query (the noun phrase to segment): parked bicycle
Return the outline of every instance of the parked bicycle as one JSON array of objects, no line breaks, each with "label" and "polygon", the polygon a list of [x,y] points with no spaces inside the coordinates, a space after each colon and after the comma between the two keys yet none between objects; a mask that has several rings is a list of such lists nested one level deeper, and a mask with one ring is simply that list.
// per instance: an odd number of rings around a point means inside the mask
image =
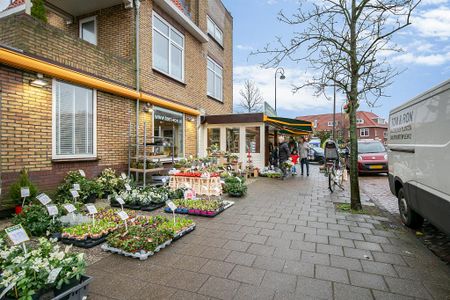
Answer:
[{"label": "parked bicycle", "polygon": [[330,191],[334,192],[337,186],[342,190],[344,190],[344,186],[343,184],[344,180],[344,176],[345,164],[343,164],[341,158],[339,154],[338,148],[335,142],[330,140],[325,143],[325,175],[328,176],[328,186]]}]

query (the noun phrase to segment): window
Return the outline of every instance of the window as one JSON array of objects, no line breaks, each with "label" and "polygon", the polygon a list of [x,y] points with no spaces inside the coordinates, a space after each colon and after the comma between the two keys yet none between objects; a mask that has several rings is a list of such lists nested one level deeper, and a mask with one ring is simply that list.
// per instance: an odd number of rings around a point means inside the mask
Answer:
[{"label": "window", "polygon": [[207,31],[219,44],[223,46],[223,32],[212,19],[208,16],[207,19]]},{"label": "window", "polygon": [[79,34],[80,38],[92,44],[97,45],[97,27],[96,16],[92,16],[94,17],[91,17],[80,20],[79,25]]},{"label": "window", "polygon": [[250,152],[251,153],[260,153],[260,127],[247,127],[246,130],[246,153]]},{"label": "window", "polygon": [[359,119],[359,117],[356,121],[356,124],[364,124],[364,120],[363,119]]},{"label": "window", "polygon": [[216,145],[219,150],[221,148],[220,141],[220,128],[208,128],[207,131],[207,139],[208,137],[207,144],[208,148],[214,145],[215,147]]},{"label": "window", "polygon": [[210,96],[220,101],[223,101],[223,68],[210,58],[208,56],[207,63],[207,92],[208,96]]},{"label": "window", "polygon": [[360,136],[363,137],[368,137],[369,135],[369,128],[361,128],[360,131]]},{"label": "window", "polygon": [[184,35],[179,32],[157,14],[153,12],[153,68],[180,81],[184,81]]},{"label": "window", "polygon": [[[330,127],[334,126],[333,125],[333,121],[328,121],[328,124],[326,124]],[[338,123],[336,120],[335,124],[337,125]]]},{"label": "window", "polygon": [[240,136],[240,132],[239,128],[227,128],[226,131],[226,151],[232,153],[239,153],[240,151],[240,142],[239,144],[240,139],[239,134]]},{"label": "window", "polygon": [[96,153],[96,100],[95,91],[82,87],[54,80],[53,89],[53,157],[57,159],[60,158],[74,158],[95,157]]},{"label": "window", "polygon": [[[154,136],[165,138],[170,141],[174,140],[173,141],[174,145],[174,158],[184,157],[184,129],[183,114],[169,110],[158,107],[154,109],[153,116],[153,126]],[[169,146],[164,149],[155,148],[162,152],[164,153],[156,153],[158,154],[170,156],[172,155],[172,150]]]}]

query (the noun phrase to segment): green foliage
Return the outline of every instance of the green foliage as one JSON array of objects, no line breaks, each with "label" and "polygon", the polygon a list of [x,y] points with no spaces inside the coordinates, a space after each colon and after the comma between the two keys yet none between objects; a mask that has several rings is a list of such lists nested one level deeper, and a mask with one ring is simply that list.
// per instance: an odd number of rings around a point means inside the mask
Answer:
[{"label": "green foliage", "polygon": [[29,235],[39,237],[61,231],[61,223],[56,217],[53,223],[53,218],[49,215],[45,207],[41,205],[35,204],[33,205],[25,206],[20,214],[14,216],[13,221],[12,219],[13,224],[21,224]]},{"label": "green foliage", "polygon": [[44,22],[47,22],[47,17],[45,5],[45,1],[43,0],[34,0],[32,1],[31,14],[32,16]]},{"label": "green foliage", "polygon": [[18,181],[12,185],[11,185],[9,193],[9,196],[15,203],[20,204],[22,203],[21,192],[21,187],[28,187],[30,191],[30,195],[29,199],[33,199],[37,194],[37,190],[34,184],[29,180],[28,173],[26,169],[23,169],[20,173]]},{"label": "green foliage", "polygon": [[245,184],[241,183],[231,183],[226,186],[226,190],[229,195],[235,197],[241,197],[245,195],[247,191],[247,187]]},{"label": "green foliage", "polygon": [[323,146],[324,142],[330,138],[332,133],[329,131],[321,130],[323,131],[318,131],[314,134],[320,139],[321,143],[321,146]]},{"label": "green foliage", "polygon": [[78,191],[80,196],[78,200],[84,203],[86,203],[91,200],[94,200],[102,194],[102,190],[100,185],[94,180],[90,180],[80,175],[79,171],[69,171],[65,178],[63,182],[57,189],[57,201],[61,203],[73,202],[73,198],[70,192],[70,189],[73,189],[73,184],[78,183],[80,186],[80,191]]}]

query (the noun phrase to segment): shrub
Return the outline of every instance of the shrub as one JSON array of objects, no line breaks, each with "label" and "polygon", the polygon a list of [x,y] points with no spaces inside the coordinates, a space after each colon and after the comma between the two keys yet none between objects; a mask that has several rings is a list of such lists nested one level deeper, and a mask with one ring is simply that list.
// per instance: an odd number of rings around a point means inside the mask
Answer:
[{"label": "shrub", "polygon": [[40,20],[44,22],[47,22],[47,18],[45,5],[45,1],[43,0],[33,0],[32,3],[31,11],[31,15]]},{"label": "shrub", "polygon": [[16,204],[20,204],[22,203],[21,190],[22,187],[28,187],[30,191],[30,195],[29,199],[30,199],[34,198],[37,194],[37,190],[34,184],[29,180],[28,173],[26,169],[23,169],[20,173],[18,181],[10,186],[9,195],[9,196]]},{"label": "shrub", "polygon": [[49,215],[45,207],[41,205],[36,204],[25,206],[20,214],[14,216],[13,221],[12,219],[13,224],[21,224],[28,233],[33,236],[43,236],[57,232],[61,231],[61,223],[56,217],[53,223],[53,218]]},{"label": "shrub", "polygon": [[80,186],[80,191],[78,191],[80,196],[78,200],[84,203],[94,200],[101,194],[101,189],[98,183],[94,180],[90,180],[80,175],[78,171],[69,171],[65,178],[63,182],[57,189],[57,201],[61,203],[69,202],[73,202],[73,198],[70,192],[70,189],[73,189],[73,184],[78,183]]},{"label": "shrub", "polygon": [[226,190],[229,195],[235,197],[241,197],[245,195],[247,191],[247,187],[245,184],[241,183],[231,183],[226,186]]}]

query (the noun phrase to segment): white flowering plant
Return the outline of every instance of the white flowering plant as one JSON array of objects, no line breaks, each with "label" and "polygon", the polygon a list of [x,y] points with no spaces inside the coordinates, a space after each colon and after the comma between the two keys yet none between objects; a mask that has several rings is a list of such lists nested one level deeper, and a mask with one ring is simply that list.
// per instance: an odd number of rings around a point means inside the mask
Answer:
[{"label": "white flowering plant", "polygon": [[149,187],[145,188],[137,188],[133,189],[129,192],[124,191],[118,194],[114,194],[113,198],[121,197],[125,202],[128,205],[149,206],[152,204],[156,204],[165,202],[169,197],[169,190],[163,187],[159,188],[153,187]]},{"label": "white flowering plant", "polygon": [[[49,240],[45,238],[40,238],[37,246],[25,252],[21,246],[15,246],[9,247],[2,238],[0,241],[0,268],[1,272],[0,283],[0,291],[12,286],[7,295],[15,299],[27,300],[31,300],[34,296],[49,290],[60,289],[63,285],[68,284],[73,281],[79,281],[85,272],[86,265],[83,253],[73,253],[69,252],[71,246],[67,246],[62,252],[55,240]],[[58,273],[54,279],[50,276],[53,270],[53,274]],[[61,269],[58,274],[59,267]]]},{"label": "white flowering plant", "polygon": [[124,189],[126,184],[132,185],[132,181],[128,178],[124,178],[117,176],[116,171],[110,168],[105,168],[97,178],[96,181],[101,191],[101,195],[102,197],[115,194],[114,193]]}]

